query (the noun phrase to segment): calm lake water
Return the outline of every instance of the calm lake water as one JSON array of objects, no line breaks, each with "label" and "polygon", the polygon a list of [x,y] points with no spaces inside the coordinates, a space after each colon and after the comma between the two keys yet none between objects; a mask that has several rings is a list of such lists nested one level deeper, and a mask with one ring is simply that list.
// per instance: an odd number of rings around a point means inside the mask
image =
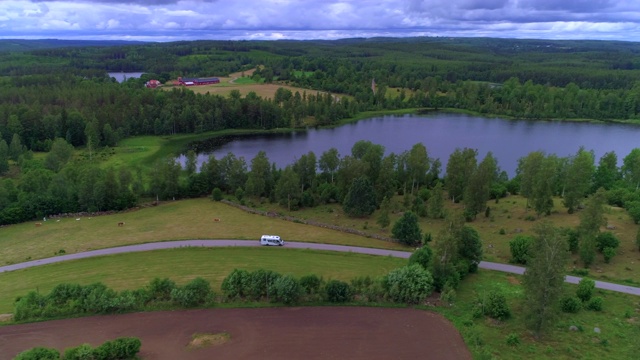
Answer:
[{"label": "calm lake water", "polygon": [[[594,151],[597,162],[604,153],[614,150],[620,162],[634,147],[640,147],[640,126],[542,121],[509,120],[443,113],[434,113],[423,115],[387,116],[371,118],[331,129],[312,129],[285,134],[227,137],[212,141],[194,144],[198,151],[198,164],[205,162],[210,154],[219,159],[230,152],[245,159],[249,165],[252,158],[261,150],[265,151],[270,161],[282,168],[292,163],[302,155],[312,151],[319,157],[325,151],[333,147],[337,148],[341,156],[350,155],[353,144],[360,140],[367,140],[384,146],[387,154],[392,152],[398,154],[409,149],[417,143],[424,143],[430,158],[440,158],[445,171],[447,159],[455,149],[467,147],[477,149],[479,162],[490,150],[498,160],[499,166],[511,176],[515,174],[518,159],[533,151],[539,150],[562,157],[575,154],[581,146]],[[179,160],[184,163],[182,155]]]},{"label": "calm lake water", "polygon": [[125,81],[125,79],[134,78],[140,78],[141,76],[144,72],[109,72],[108,74],[110,78],[111,77],[115,78],[117,82],[121,83]]}]

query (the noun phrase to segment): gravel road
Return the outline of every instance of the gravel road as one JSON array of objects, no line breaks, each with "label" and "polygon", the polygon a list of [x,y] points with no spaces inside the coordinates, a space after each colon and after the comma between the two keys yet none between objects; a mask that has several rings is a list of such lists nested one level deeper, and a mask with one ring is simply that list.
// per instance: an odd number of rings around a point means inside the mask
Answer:
[{"label": "gravel road", "polygon": [[[110,248],[64,255],[4,266],[0,266],[0,273],[71,260],[100,256],[134,252],[189,247],[231,247],[235,246],[252,247],[257,247],[261,246],[257,240],[185,240],[181,241],[158,242]],[[290,248],[335,251],[350,252],[381,256],[390,256],[402,258],[407,258],[412,254],[404,251],[389,250],[348,246],[314,243],[286,242],[285,247]],[[507,264],[487,262],[483,261],[479,264],[479,268],[523,275],[526,268]],[[597,288],[640,296],[640,288],[599,281],[595,283]],[[565,281],[576,285],[582,278],[573,276],[566,276]]]}]

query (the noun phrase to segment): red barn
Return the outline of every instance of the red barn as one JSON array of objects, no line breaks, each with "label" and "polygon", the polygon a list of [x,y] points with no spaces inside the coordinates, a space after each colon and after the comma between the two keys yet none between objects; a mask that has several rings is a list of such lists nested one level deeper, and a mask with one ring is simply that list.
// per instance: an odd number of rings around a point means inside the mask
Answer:
[{"label": "red barn", "polygon": [[178,82],[180,85],[187,86],[201,85],[214,84],[220,83],[220,82],[219,78],[215,77],[203,78],[188,78],[178,77]]}]

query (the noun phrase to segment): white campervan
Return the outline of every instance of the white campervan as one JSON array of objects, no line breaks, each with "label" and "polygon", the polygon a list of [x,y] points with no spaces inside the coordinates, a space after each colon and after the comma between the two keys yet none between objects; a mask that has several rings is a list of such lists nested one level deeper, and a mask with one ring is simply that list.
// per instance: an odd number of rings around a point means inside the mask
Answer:
[{"label": "white campervan", "polygon": [[279,237],[281,236],[273,235],[262,235],[260,242],[261,245],[276,246],[282,246],[284,245],[284,241]]}]

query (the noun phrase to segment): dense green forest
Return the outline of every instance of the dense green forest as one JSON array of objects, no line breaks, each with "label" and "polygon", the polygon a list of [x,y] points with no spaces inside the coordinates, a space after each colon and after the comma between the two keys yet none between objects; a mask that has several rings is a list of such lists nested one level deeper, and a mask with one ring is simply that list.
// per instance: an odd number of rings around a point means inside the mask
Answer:
[{"label": "dense green forest", "polygon": [[[286,169],[275,169],[264,153],[251,161],[251,171],[245,159],[229,155],[221,159],[210,159],[198,173],[191,155],[184,170],[171,159],[157,163],[151,169],[105,168],[90,158],[72,160],[74,148],[86,150],[88,154],[117,145],[120,140],[132,136],[201,133],[226,129],[298,128],[310,120],[316,125],[332,125],[364,111],[412,108],[452,108],[531,119],[595,119],[633,122],[640,118],[640,44],[620,42],[431,38],[395,39],[380,38],[331,41],[205,41],[143,44],[118,44],[56,47],[32,44],[37,50],[0,52],[0,203],[0,224],[14,223],[56,213],[119,210],[134,206],[141,197],[164,199],[208,195],[216,188],[241,200],[245,195],[272,200],[292,209],[330,202],[340,202],[356,216],[365,216],[395,193],[405,194],[407,206],[423,216],[442,216],[438,205],[443,195],[465,203],[468,221],[484,210],[488,198],[499,198],[508,192],[524,194],[539,216],[549,213],[551,196],[562,196],[568,211],[573,211],[587,195],[602,187],[609,191],[609,202],[639,213],[640,154],[624,154],[624,166],[617,168],[617,154],[607,154],[596,168],[592,153],[582,150],[572,157],[558,158],[551,154],[533,153],[521,160],[516,178],[510,179],[496,167],[497,158],[477,159],[473,149],[462,149],[450,155],[444,180],[438,159],[430,159],[425,148],[418,145],[408,153],[384,155],[384,147],[361,142],[348,154],[308,154]],[[294,85],[307,90],[300,92],[280,89],[271,100],[251,93],[245,97],[235,90],[228,96],[197,94],[183,87],[165,91],[144,88],[145,81],[154,78],[164,82],[179,76],[219,76],[258,67],[253,76],[263,82]],[[108,77],[107,71],[143,71],[145,76],[120,83]],[[46,156],[34,156],[33,152],[47,152]],[[375,92],[371,88],[373,78],[378,86]],[[321,90],[341,94],[337,98]]]}]

